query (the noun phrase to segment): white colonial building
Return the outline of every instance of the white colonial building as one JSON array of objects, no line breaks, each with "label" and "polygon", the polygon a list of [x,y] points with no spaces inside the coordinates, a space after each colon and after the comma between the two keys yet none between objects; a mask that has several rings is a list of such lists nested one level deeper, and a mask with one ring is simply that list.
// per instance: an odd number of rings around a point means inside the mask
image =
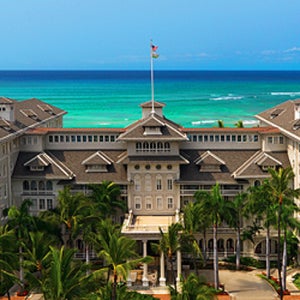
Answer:
[{"label": "white colonial building", "polygon": [[[67,112],[36,99],[18,101],[2,97],[0,101],[0,210],[13,205],[19,205],[24,199],[32,199],[32,214],[55,207],[58,193],[66,185],[71,185],[74,191],[87,192],[89,183],[97,184],[105,180],[113,181],[121,187],[122,197],[128,204],[128,213],[119,220],[123,225],[123,233],[137,240],[143,255],[149,254],[151,241],[156,241],[160,239],[159,226],[164,230],[172,223],[179,221],[181,211],[185,204],[192,200],[196,190],[210,190],[213,185],[219,183],[224,197],[229,200],[242,191],[246,191],[249,186],[258,185],[268,176],[268,167],[274,168],[292,166],[295,173],[295,187],[299,187],[300,181],[299,155],[300,143],[300,100],[285,102],[256,116],[260,121],[260,126],[252,128],[184,128],[165,117],[163,113],[164,104],[157,102],[142,103],[141,119],[125,128],[63,128],[63,115]],[[236,243],[235,232],[225,225],[219,236],[218,245],[220,255],[224,257],[234,253]],[[257,237],[255,246],[244,241],[243,252],[246,256],[262,257],[265,245],[263,235]],[[165,285],[164,262],[162,256],[157,262],[160,284]],[[182,264],[180,253],[178,253],[177,266],[179,276]],[[144,285],[148,285],[147,270],[145,265],[143,277]],[[271,245],[271,252],[275,255],[276,243],[275,238]],[[210,236],[207,246],[212,253],[212,240]],[[203,238],[199,235],[199,244],[203,243]]]}]

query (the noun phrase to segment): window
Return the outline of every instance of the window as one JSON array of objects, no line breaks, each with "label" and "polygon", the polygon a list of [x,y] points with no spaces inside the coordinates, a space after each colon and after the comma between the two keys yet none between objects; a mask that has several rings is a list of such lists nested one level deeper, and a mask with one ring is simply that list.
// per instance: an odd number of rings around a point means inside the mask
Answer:
[{"label": "window", "polygon": [[193,142],[197,142],[197,135],[192,135],[192,140]]},{"label": "window", "polygon": [[146,197],[145,201],[146,205],[146,210],[151,210],[152,208],[152,198],[150,197]]},{"label": "window", "polygon": [[145,177],[145,191],[150,192],[152,191],[152,187],[151,176],[150,174],[146,174]]},{"label": "window", "polygon": [[204,135],[204,142],[208,142],[208,135]]},{"label": "window", "polygon": [[284,144],[284,137],[280,136],[279,139],[279,144]]},{"label": "window", "polygon": [[232,142],[236,142],[236,135],[232,135],[231,138]]},{"label": "window", "polygon": [[225,135],[221,135],[221,142],[224,142],[225,140]]},{"label": "window", "polygon": [[103,142],[104,140],[104,136],[100,135],[99,138],[99,142]]},{"label": "window", "polygon": [[139,197],[135,197],[134,200],[134,206],[136,210],[140,210],[142,208],[141,205],[141,198]]},{"label": "window", "polygon": [[167,189],[169,190],[173,190],[173,179],[167,179]]},{"label": "window", "polygon": [[168,152],[170,151],[170,143],[169,142],[165,142],[164,147],[165,145],[165,151]]},{"label": "window", "polygon": [[139,141],[137,144],[136,142],[136,152],[140,152],[142,149],[142,145]]},{"label": "window", "polygon": [[110,139],[108,135],[106,135],[105,138],[105,142],[109,142]]},{"label": "window", "polygon": [[157,197],[156,200],[156,206],[158,210],[162,210],[163,208],[163,202],[161,197]]},{"label": "window", "polygon": [[60,142],[64,142],[64,136],[62,135],[60,135]]},{"label": "window", "polygon": [[73,134],[71,137],[71,142],[76,142],[76,138]]},{"label": "window", "polygon": [[115,136],[113,134],[110,138],[110,141],[113,142],[115,141]]},{"label": "window", "polygon": [[135,176],[134,181],[135,191],[141,191],[141,181],[140,176]]},{"label": "window", "polygon": [[66,142],[69,143],[70,141],[70,136],[68,134],[66,137]]},{"label": "window", "polygon": [[230,142],[231,140],[231,136],[230,135],[226,135],[226,142]]},{"label": "window", "polygon": [[247,142],[247,135],[243,135],[243,142]]},{"label": "window", "polygon": [[27,181],[23,181],[23,190],[29,190],[29,182]]},{"label": "window", "polygon": [[198,135],[198,140],[199,142],[203,142],[203,136],[202,135]]},{"label": "window", "polygon": [[81,142],[81,136],[79,135],[77,135],[77,142]]},{"label": "window", "polygon": [[31,190],[37,190],[37,185],[36,181],[32,181],[31,184]]},{"label": "window", "polygon": [[57,143],[59,142],[59,136],[55,135],[54,138],[54,142]]},{"label": "window", "polygon": [[47,199],[47,209],[53,209],[53,199]]},{"label": "window", "polygon": [[162,190],[162,180],[160,176],[156,178],[156,190]]},{"label": "window", "polygon": [[237,141],[240,142],[242,141],[242,139],[241,135],[238,135],[237,137]]},{"label": "window", "polygon": [[45,190],[45,183],[43,181],[39,181],[39,190]]},{"label": "window", "polygon": [[258,135],[254,135],[254,142],[258,142]]},{"label": "window", "polygon": [[167,200],[167,205],[168,209],[173,209],[173,198],[172,197],[168,197]]},{"label": "window", "polygon": [[51,136],[48,137],[49,143],[53,143],[53,136],[49,135]]},{"label": "window", "polygon": [[219,135],[215,135],[215,141],[218,142],[220,141],[220,136]]},{"label": "window", "polygon": [[83,142],[86,142],[87,141],[87,137],[88,136],[84,135],[82,137]]},{"label": "window", "polygon": [[45,199],[39,199],[39,209],[41,210],[45,210],[46,206],[45,208]]},{"label": "window", "polygon": [[90,134],[88,137],[88,142],[92,142],[93,140],[93,138]]},{"label": "window", "polygon": [[210,142],[214,142],[214,136],[212,135],[209,136]]},{"label": "window", "polygon": [[96,135],[94,135],[94,142],[98,142],[98,136]]},{"label": "window", "polygon": [[267,139],[267,143],[270,144],[272,144],[273,140],[272,137],[268,137]]},{"label": "window", "polygon": [[53,185],[52,181],[47,181],[46,184],[46,188],[49,192],[49,190],[53,190]]}]

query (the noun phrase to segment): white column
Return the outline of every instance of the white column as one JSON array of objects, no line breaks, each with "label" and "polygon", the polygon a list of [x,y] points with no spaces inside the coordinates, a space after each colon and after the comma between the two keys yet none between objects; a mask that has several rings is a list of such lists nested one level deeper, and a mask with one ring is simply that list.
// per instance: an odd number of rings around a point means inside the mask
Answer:
[{"label": "white column", "polygon": [[160,276],[159,280],[160,286],[166,286],[165,270],[164,254],[162,253],[161,252],[160,263]]},{"label": "white column", "polygon": [[181,252],[179,249],[177,252],[177,276],[176,280],[178,284],[180,281],[180,276],[182,272],[182,265]]},{"label": "white column", "polygon": [[[149,287],[148,272],[148,265],[149,264],[145,263],[143,265],[143,276],[142,278],[143,286],[147,287],[148,285]],[[142,243],[143,241],[143,257],[146,257],[147,255],[147,240],[143,240]]]}]

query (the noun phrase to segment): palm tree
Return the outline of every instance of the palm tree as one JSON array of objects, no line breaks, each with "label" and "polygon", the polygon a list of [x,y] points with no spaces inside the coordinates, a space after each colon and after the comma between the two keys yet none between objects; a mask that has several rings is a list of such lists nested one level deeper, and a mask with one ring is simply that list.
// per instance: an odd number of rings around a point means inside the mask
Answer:
[{"label": "palm tree", "polygon": [[182,229],[182,225],[179,223],[173,223],[168,227],[168,231],[164,233],[161,227],[159,228],[160,232],[161,238],[158,244],[153,243],[152,246],[156,252],[161,253],[165,256],[168,265],[170,265],[171,271],[172,280],[175,288],[176,293],[177,291],[176,277],[173,262],[173,258],[176,253],[181,249],[180,238],[180,234],[179,234]]},{"label": "palm tree", "polygon": [[28,243],[24,247],[25,252],[24,255],[25,260],[24,262],[25,266],[30,270],[29,274],[26,276],[30,276],[32,272],[31,271],[37,272],[37,276],[41,277],[43,269],[45,269],[46,265],[46,259],[50,250],[50,246],[56,244],[57,240],[53,236],[49,235],[44,236],[44,232],[38,231],[36,232],[29,232],[29,239]]},{"label": "palm tree", "polygon": [[236,251],[236,269],[238,270],[240,269],[240,265],[241,245],[241,231],[243,224],[242,225],[243,217],[245,216],[244,212],[248,195],[247,193],[240,193],[235,196],[233,201],[232,203],[233,205],[232,216],[230,220],[230,225],[235,228],[237,234]]},{"label": "palm tree", "polygon": [[300,195],[300,189],[295,189],[291,188],[292,181],[294,177],[294,174],[291,167],[284,168],[280,168],[276,170],[270,168],[268,171],[271,176],[267,183],[268,189],[273,198],[274,202],[278,205],[277,218],[277,223],[278,241],[277,239],[278,247],[278,253],[277,264],[278,274],[280,286],[280,299],[283,299],[283,288],[281,272],[281,230],[282,214],[283,206],[288,205],[294,202],[294,198]]},{"label": "palm tree", "polygon": [[[105,268],[108,273],[110,269],[112,269],[113,275],[113,279],[112,300],[116,300],[117,286],[118,277],[121,275],[124,279],[126,279],[128,272],[139,263],[148,263],[153,260],[149,257],[140,258],[136,251],[136,241],[133,240],[126,237],[121,234],[120,230],[116,231],[114,227],[110,232],[106,231],[107,236],[99,236],[98,242],[101,249],[98,256],[105,260],[107,266]],[[94,275],[97,276],[97,272],[94,272]],[[101,274],[104,270],[100,270]]]},{"label": "palm tree", "polygon": [[64,226],[68,235],[66,243],[67,247],[73,248],[74,244],[74,241],[79,234],[81,229],[81,223],[86,216],[86,210],[90,208],[91,204],[88,198],[82,193],[77,193],[73,194],[69,186],[65,186],[63,190],[59,191],[58,200],[58,206],[54,209],[50,211],[45,211],[41,216],[54,224],[59,224]]},{"label": "palm tree", "polygon": [[126,204],[120,197],[121,192],[120,187],[113,182],[104,180],[101,184],[95,185],[97,184],[90,185],[92,192],[90,197],[95,205],[97,209],[101,214],[103,219],[106,219],[107,217],[111,217],[111,215],[116,213],[116,209],[120,209],[122,212],[126,212]]},{"label": "palm tree", "polygon": [[28,241],[29,233],[31,231],[36,230],[35,219],[29,214],[29,209],[32,203],[30,200],[24,200],[19,208],[15,206],[10,207],[7,212],[8,216],[8,228],[13,229],[15,233],[17,239],[17,243],[19,250],[19,278],[21,286],[22,287],[24,281],[23,258],[23,248],[24,244]]},{"label": "palm tree", "polygon": [[[47,259],[49,259],[48,268],[43,269],[41,278],[36,277],[35,280],[34,286],[39,286],[43,294],[45,300],[85,299],[85,297],[89,292],[89,277],[86,276],[85,264],[79,261],[74,261],[74,255],[76,251],[75,249],[68,249],[63,246],[60,249],[50,246]],[[34,280],[33,276],[31,280]]]},{"label": "palm tree", "polygon": [[182,292],[178,293],[170,286],[171,298],[171,300],[205,300],[216,299],[216,292],[214,288],[208,286],[204,277],[202,277],[198,276],[193,273],[192,273],[185,279],[181,276],[180,280],[181,284],[181,291]]},{"label": "palm tree", "polygon": [[209,221],[213,229],[213,236],[214,258],[214,284],[216,289],[220,288],[219,287],[219,278],[218,261],[217,238],[218,226],[224,221],[228,221],[227,218],[232,210],[232,202],[225,200],[222,195],[220,189],[219,184],[215,184],[212,188],[210,192],[200,190],[196,192],[194,196],[196,200],[202,207],[202,208],[206,213],[206,217]]},{"label": "palm tree", "polygon": [[198,276],[198,270],[197,266],[196,259],[200,257],[202,258],[202,254],[197,241],[194,236],[199,231],[200,225],[200,220],[199,216],[201,215],[201,209],[200,205],[192,203],[188,203],[184,208],[183,213],[183,217],[184,229],[182,234],[181,239],[182,250],[191,253],[193,258],[194,269]]},{"label": "palm tree", "polygon": [[14,283],[18,282],[17,275],[16,277],[17,263],[16,265],[17,260],[16,247],[15,248],[16,242],[16,238],[12,230],[8,230],[7,226],[0,226],[0,294],[6,293],[10,300],[10,295],[9,290],[13,285]]},{"label": "palm tree", "polygon": [[294,217],[295,213],[295,212],[299,212],[299,207],[294,203],[290,204],[292,205],[286,205],[282,207],[282,215],[283,237],[283,244],[282,265],[282,272],[283,290],[286,290],[286,282],[287,270],[288,256],[287,245],[288,243],[287,238],[289,230],[297,231],[299,234],[300,228],[300,221]]},{"label": "palm tree", "polygon": [[242,120],[240,120],[235,123],[235,127],[240,128],[244,128],[244,125]]},{"label": "palm tree", "polygon": [[254,215],[259,220],[263,222],[263,227],[266,228],[266,238],[265,236],[266,244],[266,275],[269,279],[271,275],[270,258],[270,230],[272,226],[276,224],[276,216],[275,211],[276,209],[273,202],[273,199],[268,190],[267,183],[265,181],[262,185],[254,187],[250,189],[249,197],[246,209],[248,214]]},{"label": "palm tree", "polygon": [[218,124],[218,128],[224,128],[225,127],[224,122],[223,120],[219,120],[217,122]]}]

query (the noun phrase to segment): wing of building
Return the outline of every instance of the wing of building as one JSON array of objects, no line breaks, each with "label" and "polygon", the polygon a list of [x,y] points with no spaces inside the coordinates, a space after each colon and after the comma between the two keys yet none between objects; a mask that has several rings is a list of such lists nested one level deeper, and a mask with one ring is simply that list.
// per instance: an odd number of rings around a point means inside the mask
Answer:
[{"label": "wing of building", "polygon": [[[100,183],[104,180],[113,181],[121,186],[123,200],[128,202],[128,212],[123,223],[123,233],[139,241],[144,255],[148,246],[147,242],[159,239],[159,226],[165,231],[170,224],[179,220],[181,210],[187,202],[192,201],[194,194],[198,189],[209,190],[218,182],[223,195],[229,200],[252,185],[259,185],[268,175],[268,167],[274,168],[292,166],[296,175],[295,186],[299,186],[300,111],[300,100],[286,102],[255,116],[261,121],[260,126],[253,128],[184,128],[163,116],[164,103],[154,102],[155,113],[152,112],[151,102],[141,103],[141,118],[126,128],[63,128],[63,115],[67,112],[37,99],[18,101],[2,97],[0,101],[0,209],[19,204],[26,199],[32,199],[32,214],[55,207],[58,193],[66,185],[71,185],[73,190],[86,192],[90,183]],[[223,233],[218,242],[224,256],[228,255],[235,248],[235,233],[229,228],[223,228]],[[258,250],[243,248],[252,255],[259,254]],[[208,241],[208,249],[213,245]]]}]

